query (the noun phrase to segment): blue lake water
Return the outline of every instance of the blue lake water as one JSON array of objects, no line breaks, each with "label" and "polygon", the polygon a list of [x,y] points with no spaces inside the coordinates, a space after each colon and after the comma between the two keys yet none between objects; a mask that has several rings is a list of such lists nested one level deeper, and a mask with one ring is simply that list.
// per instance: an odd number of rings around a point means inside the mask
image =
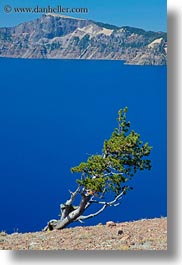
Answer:
[{"label": "blue lake water", "polygon": [[58,219],[59,209],[59,204],[69,197],[68,189],[74,189],[77,176],[70,174],[70,168],[87,159],[89,155],[101,152],[103,141],[108,138],[116,126],[117,110],[126,106],[129,108],[128,117],[134,130],[140,133],[143,141],[148,141],[153,147],[151,158],[153,167],[151,171],[141,172],[134,177],[133,184],[134,190],[130,192],[123,198],[123,202],[119,207],[109,208],[98,217],[86,221],[84,225],[92,225],[110,220],[119,221],[134,220],[144,218],[167,216],[167,176],[166,119],[167,113],[166,109],[167,95],[166,81],[167,70],[165,66],[128,66],[119,61],[90,61],[68,60],[36,60],[8,59],[0,58],[0,182],[0,229],[9,232],[20,231],[20,232],[41,230],[51,218]]}]

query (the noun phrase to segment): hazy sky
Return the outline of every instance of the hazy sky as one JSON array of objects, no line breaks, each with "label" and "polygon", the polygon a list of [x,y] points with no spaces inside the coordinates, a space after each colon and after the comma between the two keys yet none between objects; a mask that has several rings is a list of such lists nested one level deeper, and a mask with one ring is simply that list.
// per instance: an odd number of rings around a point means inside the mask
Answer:
[{"label": "hazy sky", "polygon": [[102,0],[36,0],[0,0],[0,26],[11,26],[34,18],[42,14],[35,14],[29,13],[19,14],[12,12],[9,14],[4,13],[4,7],[9,4],[12,8],[19,7],[35,7],[37,6],[46,8],[49,4],[51,7],[55,7],[58,5],[71,8],[78,7],[85,7],[89,9],[89,14],[79,14],[75,15],[71,14],[65,14],[67,15],[91,19],[102,22],[114,24],[120,26],[127,25],[147,29],[145,30],[166,31],[167,29],[167,1],[165,0]]}]

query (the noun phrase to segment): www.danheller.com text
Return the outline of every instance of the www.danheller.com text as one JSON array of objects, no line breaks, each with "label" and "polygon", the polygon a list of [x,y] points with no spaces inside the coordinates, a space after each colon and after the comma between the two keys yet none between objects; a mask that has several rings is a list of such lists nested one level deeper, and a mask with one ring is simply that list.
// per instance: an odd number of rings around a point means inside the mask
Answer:
[{"label": "www.danheller.com text", "polygon": [[89,11],[89,9],[85,7],[63,7],[62,5],[52,6],[48,5],[47,7],[43,7],[38,5],[34,7],[14,7],[10,5],[5,5],[4,8],[5,13],[58,13],[62,14],[69,13],[88,13]]}]

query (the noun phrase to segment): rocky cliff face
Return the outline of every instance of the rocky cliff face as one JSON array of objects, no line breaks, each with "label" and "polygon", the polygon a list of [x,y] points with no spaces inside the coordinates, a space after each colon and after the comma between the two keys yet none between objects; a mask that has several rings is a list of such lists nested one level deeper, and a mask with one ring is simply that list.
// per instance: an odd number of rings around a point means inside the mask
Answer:
[{"label": "rocky cliff face", "polygon": [[59,15],[53,15],[47,14],[35,20],[21,24],[11,28],[0,28],[0,57],[29,58],[44,58],[67,59],[99,59],[124,60],[127,64],[152,65],[166,65],[167,49],[167,34],[162,32],[143,31],[145,30],[129,27],[118,27],[111,25],[96,22],[89,20],[78,19]]}]

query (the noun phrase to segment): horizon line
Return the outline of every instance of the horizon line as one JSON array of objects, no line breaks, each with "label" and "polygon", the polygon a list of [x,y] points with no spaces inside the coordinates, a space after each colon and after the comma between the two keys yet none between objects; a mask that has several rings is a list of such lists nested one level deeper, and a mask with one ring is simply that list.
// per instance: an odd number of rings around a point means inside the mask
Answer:
[{"label": "horizon line", "polygon": [[145,28],[140,27],[125,25],[119,26],[115,24],[107,22],[99,21],[98,21],[91,19],[87,18],[87,19],[76,17],[64,15],[57,13],[41,13],[37,18],[33,18],[29,20],[23,21],[11,26],[0,26],[0,29],[5,28],[12,28],[20,25],[26,23],[33,21],[36,21],[34,20],[39,19],[44,16],[48,16],[61,17],[67,19],[84,20],[91,21],[97,23],[101,23],[107,25],[113,26],[119,29],[123,28],[124,27],[128,27],[132,28],[139,29],[143,30],[147,32],[153,31],[154,32],[159,32],[166,33],[167,35],[167,31],[159,30],[143,29]]}]

